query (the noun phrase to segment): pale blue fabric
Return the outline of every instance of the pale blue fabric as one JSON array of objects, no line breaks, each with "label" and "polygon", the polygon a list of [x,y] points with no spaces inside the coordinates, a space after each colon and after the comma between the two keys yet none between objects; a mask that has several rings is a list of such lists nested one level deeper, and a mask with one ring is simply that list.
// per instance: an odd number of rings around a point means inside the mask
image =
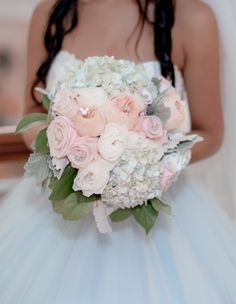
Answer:
[{"label": "pale blue fabric", "polygon": [[92,215],[78,222],[67,222],[54,212],[47,198],[48,193],[42,193],[36,188],[33,180],[23,179],[2,204],[0,215],[0,304],[72,304],[76,303],[97,304],[193,304],[236,304],[236,241],[233,228],[224,213],[213,201],[203,189],[198,188],[183,176],[166,196],[166,201],[171,202],[173,215],[160,214],[158,220],[148,237],[132,217],[124,222],[113,224],[113,235],[103,235],[98,232]]}]

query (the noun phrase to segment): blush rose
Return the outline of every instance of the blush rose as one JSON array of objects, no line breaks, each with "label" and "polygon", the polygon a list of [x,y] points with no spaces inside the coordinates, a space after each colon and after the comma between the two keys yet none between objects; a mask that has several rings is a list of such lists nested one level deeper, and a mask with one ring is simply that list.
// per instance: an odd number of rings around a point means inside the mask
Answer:
[{"label": "blush rose", "polygon": [[74,120],[73,120],[76,130],[80,136],[84,136],[95,137],[99,136],[103,133],[105,126],[106,122],[105,118],[103,114],[99,109],[94,107],[92,108],[88,107],[84,107],[79,110],[74,117]]},{"label": "blush rose", "polygon": [[133,95],[124,93],[116,96],[112,98],[109,104],[105,107],[103,109],[107,122],[117,123],[121,125],[125,125],[129,128],[127,129],[131,129],[134,127],[138,120],[139,114],[143,109],[140,105],[140,96],[138,96],[138,94]]},{"label": "blush rose", "polygon": [[49,147],[51,156],[53,157],[60,158],[58,159],[63,158],[67,155],[70,150],[72,145],[76,140],[78,136],[71,121],[67,118],[62,116],[58,116],[51,122],[47,130],[47,134]]},{"label": "blush rose", "polygon": [[80,137],[72,145],[70,151],[67,156],[68,156],[68,158],[71,163],[72,167],[79,169],[85,168],[86,167],[94,160],[98,157],[97,146],[97,139],[93,138]]},{"label": "blush rose", "polygon": [[65,88],[63,89],[62,89],[57,93],[53,102],[52,109],[52,111],[58,115],[66,116],[66,117],[70,118],[70,119],[74,117],[75,113],[79,110],[80,106],[79,105],[79,89]]},{"label": "blush rose", "polygon": [[137,125],[135,126],[135,130],[143,132],[145,135],[147,137],[156,141],[161,144],[163,144],[167,142],[168,141],[167,134],[167,130],[164,129],[161,121],[159,117],[155,116],[140,116]]},{"label": "blush rose", "polygon": [[180,97],[175,90],[171,90],[166,94],[165,94],[162,100],[163,104],[170,109],[171,114],[164,127],[168,130],[180,129],[184,126],[186,114],[184,104]]},{"label": "blush rose", "polygon": [[74,181],[73,188],[74,191],[78,191],[81,190],[85,196],[89,197],[93,194],[101,194],[103,191],[108,182],[110,176],[111,164],[100,158],[97,159],[97,160],[91,163],[86,168],[79,170],[79,171]]}]

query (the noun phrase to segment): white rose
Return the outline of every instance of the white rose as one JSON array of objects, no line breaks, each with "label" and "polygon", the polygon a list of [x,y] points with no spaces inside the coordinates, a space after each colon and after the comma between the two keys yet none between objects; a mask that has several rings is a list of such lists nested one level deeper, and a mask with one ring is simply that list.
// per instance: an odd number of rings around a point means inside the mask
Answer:
[{"label": "white rose", "polygon": [[[155,161],[156,161],[160,160],[163,156],[166,150],[166,149],[163,145],[151,140],[147,139],[148,143],[148,147],[151,152],[151,149],[154,153],[155,152]],[[153,162],[154,160],[154,159],[152,160]]]},{"label": "white rose", "polygon": [[145,136],[142,132],[130,131],[129,130],[128,137],[128,141],[127,139],[128,144],[128,148],[135,149],[143,149],[147,148],[149,144],[149,140],[147,140]]},{"label": "white rose", "polygon": [[85,105],[89,107],[97,106],[95,107],[97,107],[105,105],[109,100],[107,95],[103,88],[81,88],[77,90],[80,96],[79,100]]},{"label": "white rose", "polygon": [[104,159],[108,161],[113,162],[117,161],[121,156],[123,153],[125,149],[127,144],[127,140],[128,130],[126,126],[123,126],[118,124],[112,123],[108,123],[110,124],[107,124],[105,129],[98,141],[98,150],[100,154]]},{"label": "white rose", "polygon": [[100,158],[97,159],[97,160],[93,162],[87,167],[78,171],[78,173],[74,181],[73,188],[74,191],[78,191],[81,190],[85,196],[89,197],[93,194],[101,194],[103,191],[108,182],[110,175],[110,170],[112,170],[113,166],[114,165]]}]

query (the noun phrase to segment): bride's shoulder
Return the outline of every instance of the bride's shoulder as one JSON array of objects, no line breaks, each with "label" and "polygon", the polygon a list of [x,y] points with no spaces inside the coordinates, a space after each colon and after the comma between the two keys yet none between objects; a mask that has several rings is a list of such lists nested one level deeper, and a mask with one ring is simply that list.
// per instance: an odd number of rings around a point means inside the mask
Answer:
[{"label": "bride's shoulder", "polygon": [[45,32],[46,26],[48,22],[50,12],[52,8],[56,1],[54,0],[48,0],[46,1],[40,1],[35,8],[31,17],[31,19],[29,29],[28,41],[29,45],[29,49],[34,51],[31,53],[42,53],[42,58],[44,55],[45,50],[44,47],[44,42],[43,44],[44,39],[43,37]]},{"label": "bride's shoulder", "polygon": [[46,22],[48,18],[50,11],[56,2],[55,0],[43,0],[45,1],[40,1],[36,6],[33,12],[31,19],[31,25],[37,26],[44,25],[45,25]]},{"label": "bride's shoulder", "polygon": [[[192,53],[193,49],[199,48],[198,44],[199,45],[205,45],[209,41],[215,42],[217,45],[218,33],[218,28],[216,18],[210,6],[199,0],[176,0],[176,24],[179,31],[184,51],[188,53]],[[202,42],[199,44],[200,40]]]},{"label": "bride's shoulder", "polygon": [[203,28],[210,27],[216,27],[217,25],[216,19],[214,13],[211,8],[207,4],[200,0],[177,0],[176,3],[176,22],[185,29],[186,32],[191,31],[202,31]]}]

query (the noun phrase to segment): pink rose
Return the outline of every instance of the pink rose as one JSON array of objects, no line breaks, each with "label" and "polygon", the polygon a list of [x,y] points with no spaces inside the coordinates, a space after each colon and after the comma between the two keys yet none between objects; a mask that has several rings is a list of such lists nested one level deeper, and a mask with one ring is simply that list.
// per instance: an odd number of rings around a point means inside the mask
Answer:
[{"label": "pink rose", "polygon": [[137,125],[135,126],[135,130],[143,132],[145,135],[147,137],[151,139],[155,139],[158,143],[163,144],[167,142],[168,140],[167,135],[167,131],[163,129],[163,126],[161,121],[159,117],[155,116],[140,116]]},{"label": "pink rose", "polygon": [[72,167],[79,169],[86,167],[94,160],[98,157],[97,146],[97,139],[93,138],[80,137],[72,145],[70,151],[67,156],[71,163]]},{"label": "pink rose", "polygon": [[109,222],[109,214],[110,214],[116,209],[112,206],[109,206],[101,201],[102,200],[99,200],[95,202],[93,206],[93,212],[95,220],[98,230],[102,233],[111,233],[112,231],[112,229]]},{"label": "pink rose", "polygon": [[103,88],[100,88],[96,87],[94,88],[83,88],[77,89],[77,90],[79,94],[79,99],[80,103],[81,103],[88,107],[99,107],[107,104],[109,101],[107,94]]},{"label": "pink rose", "polygon": [[77,112],[74,118],[74,123],[76,130],[80,136],[83,136],[96,137],[101,135],[105,127],[105,118],[99,109],[94,107],[90,108],[91,107],[83,107]]},{"label": "pink rose", "polygon": [[58,116],[51,122],[47,130],[47,134],[50,151],[51,156],[58,158],[64,158],[70,150],[71,146],[72,146],[73,142],[75,142],[78,136],[71,121],[67,118],[62,116]]},{"label": "pink rose", "polygon": [[160,86],[159,90],[160,92],[161,93],[162,93],[169,89],[174,89],[172,86],[171,82],[165,78],[163,77],[161,77]]},{"label": "pink rose", "polygon": [[140,100],[140,95],[138,98],[138,94],[134,95],[128,94],[121,94],[117,96],[112,98],[108,106],[104,107],[103,111],[106,117],[107,121],[113,123],[117,123],[121,125],[125,125],[129,128],[127,129],[132,129],[137,122],[139,115],[139,113],[144,109],[139,106]]},{"label": "pink rose", "polygon": [[106,186],[108,182],[110,175],[110,171],[112,168],[110,163],[100,158],[97,159],[97,160],[93,162],[85,168],[78,171],[78,173],[74,181],[73,188],[74,191],[78,191],[81,190],[85,196],[89,197],[93,194],[101,194]]},{"label": "pink rose", "polygon": [[185,121],[186,113],[183,101],[180,98],[180,97],[174,89],[170,91],[166,94],[165,94],[162,100],[163,104],[170,109],[171,113],[170,117],[166,123],[164,127],[168,130],[179,129],[183,128]]},{"label": "pink rose", "polygon": [[176,175],[173,171],[169,169],[165,162],[162,162],[161,166],[161,170],[162,172],[160,180],[161,192],[164,192],[170,187],[174,180]]},{"label": "pink rose", "polygon": [[108,161],[113,162],[117,161],[123,153],[126,147],[127,141],[128,130],[126,126],[123,126],[118,124],[112,123],[108,123],[110,124],[107,124],[105,129],[98,141],[98,150],[100,154],[104,159]]},{"label": "pink rose", "polygon": [[57,93],[53,102],[52,109],[52,111],[58,115],[60,115],[65,116],[72,119],[79,109],[80,108],[79,103],[79,89],[65,88],[63,89],[62,89]]}]

